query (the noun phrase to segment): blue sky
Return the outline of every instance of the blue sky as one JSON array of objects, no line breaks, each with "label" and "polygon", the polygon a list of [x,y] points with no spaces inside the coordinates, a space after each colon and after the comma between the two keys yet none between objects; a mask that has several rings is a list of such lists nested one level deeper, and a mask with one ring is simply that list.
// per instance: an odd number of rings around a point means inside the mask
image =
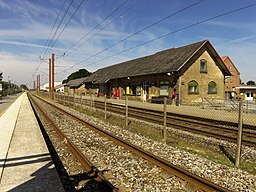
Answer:
[{"label": "blue sky", "polygon": [[[53,52],[56,56],[56,81],[61,81],[73,72],[81,68],[85,68],[92,72],[99,68],[135,58],[140,57],[173,47],[177,47],[206,39],[209,39],[212,44],[221,56],[228,55],[241,73],[241,78],[245,83],[249,80],[256,80],[255,74],[256,70],[256,0],[161,0],[64,0],[0,0],[0,71],[4,72],[4,81],[10,80],[18,85],[26,84],[31,87],[37,74],[41,75],[42,84],[47,82],[48,66],[47,62]],[[54,38],[59,37],[52,48],[46,52],[47,48],[46,43],[59,13],[65,1],[64,7],[49,39],[51,39],[65,11],[68,10]],[[250,7],[216,18],[210,19],[214,17],[246,6]],[[170,15],[172,16],[138,33],[137,32]],[[81,2],[83,2],[68,24],[67,23]],[[154,39],[154,41],[138,46]],[[162,38],[156,38],[169,34]],[[72,47],[76,42],[76,46]]]}]

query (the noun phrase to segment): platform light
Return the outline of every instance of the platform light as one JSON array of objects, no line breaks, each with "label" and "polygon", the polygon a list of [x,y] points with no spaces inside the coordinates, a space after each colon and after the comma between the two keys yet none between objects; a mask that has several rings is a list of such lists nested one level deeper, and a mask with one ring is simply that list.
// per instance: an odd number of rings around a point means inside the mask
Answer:
[{"label": "platform light", "polygon": [[128,80],[130,80],[130,77],[127,77]]},{"label": "platform light", "polygon": [[169,76],[172,74],[169,72],[166,74]]}]

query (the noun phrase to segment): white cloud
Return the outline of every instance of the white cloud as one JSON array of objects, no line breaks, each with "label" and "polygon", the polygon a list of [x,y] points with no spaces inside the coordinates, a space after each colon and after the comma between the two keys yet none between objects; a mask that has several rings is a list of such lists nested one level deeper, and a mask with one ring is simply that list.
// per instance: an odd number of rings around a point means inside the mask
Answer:
[{"label": "white cloud", "polygon": [[35,60],[30,60],[33,58],[25,57],[18,56],[12,53],[0,52],[0,68],[3,73],[4,81],[8,81],[8,77],[14,82],[15,82],[19,85],[23,83],[24,84],[30,82],[31,78],[36,67],[36,63]]},{"label": "white cloud", "polygon": [[236,30],[247,31],[251,32],[256,30],[255,23],[251,22],[245,22],[247,21],[241,22],[237,22],[239,21],[233,22],[229,21],[215,20],[210,20],[205,23],[205,25],[210,25],[214,27],[219,27],[217,28],[221,27],[220,29],[222,30],[228,28],[230,29],[228,30]]},{"label": "white cloud", "polygon": [[[41,14],[46,15],[47,15],[50,13],[50,9],[48,9],[45,7],[39,4],[35,4],[35,2],[33,2],[25,0],[20,1],[18,0],[14,0],[10,1],[0,1],[0,7],[5,10],[7,10],[14,14],[19,14],[20,17],[30,18],[41,15]],[[51,13],[53,13],[52,11]]]},{"label": "white cloud", "polygon": [[216,47],[218,52],[221,56],[225,55],[229,56],[240,72],[241,74],[241,78],[245,83],[250,80],[252,80],[256,81],[256,77],[255,73],[256,69],[256,65],[255,60],[256,62],[256,56],[255,52],[256,48],[256,44],[246,40],[255,39],[254,35],[246,37],[242,37],[237,39],[230,40],[220,39],[216,40],[220,43],[216,43]]},{"label": "white cloud", "polygon": [[[1,43],[3,44],[14,45],[23,46],[37,48],[45,48],[45,46],[34,44],[30,43],[26,43],[15,41],[4,41],[0,40],[0,45]],[[64,50],[66,49],[60,48],[56,48],[55,49],[60,50]]]}]

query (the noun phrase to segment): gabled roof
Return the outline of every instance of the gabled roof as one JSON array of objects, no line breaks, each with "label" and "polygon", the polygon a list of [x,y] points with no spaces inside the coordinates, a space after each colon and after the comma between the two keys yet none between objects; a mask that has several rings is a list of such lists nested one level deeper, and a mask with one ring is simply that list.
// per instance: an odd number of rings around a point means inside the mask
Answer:
[{"label": "gabled roof", "polygon": [[230,74],[228,70],[218,54],[208,40],[198,42],[177,48],[173,48],[158,52],[152,55],[147,56],[135,59],[100,69],[95,72],[88,77],[85,82],[106,83],[110,79],[122,78],[136,76],[155,74],[174,72],[178,72],[183,66],[187,64],[190,59],[203,47],[206,46],[212,52],[211,54],[214,58],[220,68],[224,74]]},{"label": "gabled roof", "polygon": [[66,82],[66,86],[68,86],[72,88],[73,87],[78,87],[83,84],[88,77],[84,77],[82,78],[71,80],[67,83]]},{"label": "gabled roof", "polygon": [[240,72],[239,71],[234,64],[231,59],[227,56],[222,56],[221,58],[225,65],[228,67],[227,62],[229,61],[235,70],[237,71],[238,75],[240,75]]},{"label": "gabled roof", "polygon": [[60,85],[56,85],[55,88],[57,89],[65,86],[67,84],[58,84]]}]

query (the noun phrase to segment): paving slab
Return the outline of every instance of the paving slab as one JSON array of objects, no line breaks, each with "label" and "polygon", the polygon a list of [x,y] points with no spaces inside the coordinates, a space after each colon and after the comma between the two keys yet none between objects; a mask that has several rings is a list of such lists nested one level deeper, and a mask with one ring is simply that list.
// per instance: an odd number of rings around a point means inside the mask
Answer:
[{"label": "paving slab", "polygon": [[18,114],[24,94],[22,94],[8,109],[4,112],[0,118],[0,141],[0,179],[1,177],[3,172],[3,168],[5,160],[7,156],[8,151],[11,139],[15,126],[18,115]]},{"label": "paving slab", "polygon": [[[63,192],[64,190],[54,165],[36,119],[33,112],[26,93],[24,93],[9,109],[4,113],[0,119],[0,124],[3,117],[9,115],[8,110],[16,107],[19,109],[15,120],[15,116],[9,117],[9,121],[15,121],[15,126],[10,142],[6,158],[1,155],[0,166],[2,168],[2,172],[0,180],[0,191],[25,192],[40,191],[45,192],[50,191]],[[3,131],[2,129],[0,135]]]}]

